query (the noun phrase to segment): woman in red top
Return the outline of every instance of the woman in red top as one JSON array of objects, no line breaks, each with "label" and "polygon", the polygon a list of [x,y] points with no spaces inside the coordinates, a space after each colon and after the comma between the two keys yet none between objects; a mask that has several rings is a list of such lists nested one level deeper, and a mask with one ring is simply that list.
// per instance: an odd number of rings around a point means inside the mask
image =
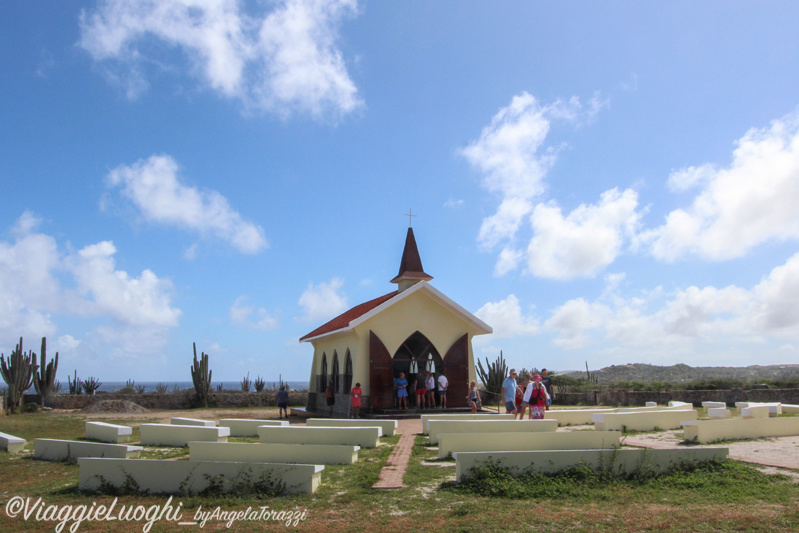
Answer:
[{"label": "woman in red top", "polygon": [[533,378],[532,383],[528,387],[525,393],[525,401],[529,404],[530,414],[530,419],[543,419],[546,409],[546,403],[549,395],[546,389],[542,383],[542,379],[540,375],[536,374]]},{"label": "woman in red top", "polygon": [[362,392],[360,383],[356,383],[355,386],[351,390],[351,411],[350,418],[359,418],[359,410],[361,406],[361,396]]}]

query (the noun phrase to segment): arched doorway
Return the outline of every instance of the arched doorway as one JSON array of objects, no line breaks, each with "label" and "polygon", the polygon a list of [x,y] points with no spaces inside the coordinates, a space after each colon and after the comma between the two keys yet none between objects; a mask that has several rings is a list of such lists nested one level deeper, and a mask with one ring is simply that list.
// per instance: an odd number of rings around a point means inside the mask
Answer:
[{"label": "arched doorway", "polygon": [[436,380],[443,370],[442,358],[433,344],[427,337],[417,330],[402,343],[393,356],[393,379],[398,379],[400,372],[405,372],[409,385],[409,395],[413,395],[414,384],[417,379],[424,379],[425,372],[430,371]]}]

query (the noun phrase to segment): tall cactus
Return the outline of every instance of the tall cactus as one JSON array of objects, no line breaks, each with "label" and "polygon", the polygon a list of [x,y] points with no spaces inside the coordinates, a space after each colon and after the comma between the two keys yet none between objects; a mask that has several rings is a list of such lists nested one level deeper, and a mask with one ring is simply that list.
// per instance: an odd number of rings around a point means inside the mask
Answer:
[{"label": "tall cactus", "polygon": [[212,373],[209,369],[208,360],[208,354],[202,353],[200,361],[198,361],[196,350],[196,343],[193,343],[194,357],[193,366],[190,368],[193,382],[199,401],[203,407],[207,407],[211,388],[211,377]]},{"label": "tall cactus", "polygon": [[56,352],[55,358],[45,365],[46,359],[46,337],[42,337],[39,371],[34,377],[33,384],[39,396],[41,406],[44,407],[46,398],[51,394],[55,392],[55,380],[58,364],[58,352]]},{"label": "tall cactus", "polygon": [[35,354],[31,352],[28,354],[23,354],[23,340],[20,336],[20,342],[10,356],[7,363],[3,354],[0,354],[0,372],[3,378],[8,385],[8,409],[12,414],[20,404],[24,391],[31,387],[33,380],[33,376],[36,372],[38,368],[34,361]]},{"label": "tall cactus", "polygon": [[477,370],[478,376],[487,390],[496,394],[501,394],[502,383],[506,376],[507,367],[501,350],[500,355],[494,363],[489,363],[486,357],[487,370],[484,368],[478,357],[478,366]]}]

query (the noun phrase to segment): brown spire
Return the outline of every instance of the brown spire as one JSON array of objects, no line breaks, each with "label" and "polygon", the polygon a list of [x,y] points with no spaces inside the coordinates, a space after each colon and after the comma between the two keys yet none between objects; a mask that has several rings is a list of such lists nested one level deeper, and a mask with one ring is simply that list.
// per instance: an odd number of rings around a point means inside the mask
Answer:
[{"label": "brown spire", "polygon": [[400,292],[421,280],[430,281],[433,277],[424,272],[412,228],[409,226],[398,275],[390,283],[398,283]]}]

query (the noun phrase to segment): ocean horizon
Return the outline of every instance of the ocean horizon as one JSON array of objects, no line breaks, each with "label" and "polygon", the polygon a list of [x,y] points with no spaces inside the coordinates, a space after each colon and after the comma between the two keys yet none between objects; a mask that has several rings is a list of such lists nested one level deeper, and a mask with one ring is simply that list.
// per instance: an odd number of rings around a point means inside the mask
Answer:
[{"label": "ocean horizon", "polygon": [[[189,381],[134,381],[134,387],[145,386],[144,393],[154,392],[159,384],[163,384],[167,386],[168,392],[179,390],[194,389],[193,382]],[[125,381],[101,381],[101,385],[96,392],[114,392],[125,387],[128,383]],[[241,391],[241,381],[212,381],[211,386],[212,390],[216,390],[221,383],[223,390],[230,391]],[[287,385],[290,390],[308,390],[308,382],[304,381],[290,381],[284,380],[283,383]],[[266,380],[265,390],[274,389],[279,388],[280,380]],[[61,381],[61,387],[60,394],[67,394],[69,390],[68,382]],[[25,392],[35,393],[35,389],[32,387]],[[252,385],[250,391],[255,392],[254,384]],[[0,383],[0,389],[3,388],[4,383]]]}]

